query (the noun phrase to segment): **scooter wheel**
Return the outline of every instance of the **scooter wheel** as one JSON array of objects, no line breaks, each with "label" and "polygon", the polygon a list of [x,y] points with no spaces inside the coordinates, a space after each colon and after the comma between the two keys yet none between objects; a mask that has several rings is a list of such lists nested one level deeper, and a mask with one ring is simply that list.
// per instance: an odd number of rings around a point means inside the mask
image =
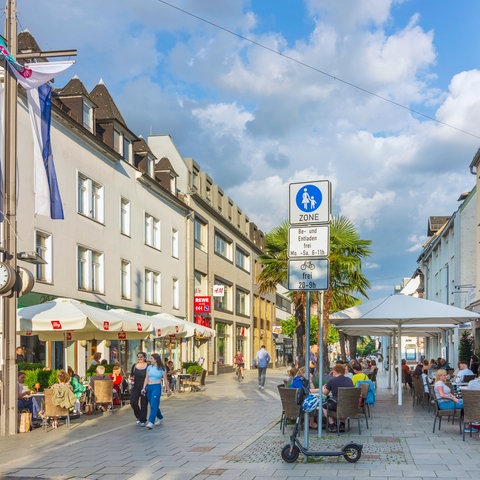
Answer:
[{"label": "scooter wheel", "polygon": [[282,450],[281,455],[283,460],[288,463],[293,463],[298,459],[300,451],[298,447],[295,444],[292,449],[290,445],[285,445],[283,449]]},{"label": "scooter wheel", "polygon": [[361,457],[362,452],[362,448],[357,445],[353,444],[352,445],[348,445],[344,447],[343,452],[344,459],[348,462],[352,463],[356,463]]}]

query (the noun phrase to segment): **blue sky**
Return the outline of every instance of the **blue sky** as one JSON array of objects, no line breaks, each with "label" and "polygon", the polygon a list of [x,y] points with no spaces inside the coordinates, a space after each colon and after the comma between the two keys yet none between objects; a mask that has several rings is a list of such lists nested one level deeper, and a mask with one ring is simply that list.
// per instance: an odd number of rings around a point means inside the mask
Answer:
[{"label": "blue sky", "polygon": [[[394,286],[414,272],[430,215],[450,215],[458,208],[457,197],[475,185],[468,167],[477,150],[480,136],[480,78],[477,34],[480,2],[472,0],[454,2],[447,0],[173,0],[167,2],[207,21],[203,21],[157,0],[83,0],[51,0],[42,3],[43,14],[38,14],[38,0],[17,0],[19,27],[29,29],[44,50],[77,48],[76,65],[54,83],[60,87],[77,74],[89,91],[103,78],[131,130],[138,134],[169,133],[183,156],[194,158],[265,233],[288,217],[288,184],[324,178],[332,182],[334,214],[344,214],[354,222],[363,238],[372,240],[373,255],[364,263],[364,271],[372,283],[370,298],[391,294]],[[408,111],[408,107],[471,134],[466,134]],[[229,30],[271,49],[265,49],[223,30]],[[375,94],[369,95],[330,76],[334,76]]]}]

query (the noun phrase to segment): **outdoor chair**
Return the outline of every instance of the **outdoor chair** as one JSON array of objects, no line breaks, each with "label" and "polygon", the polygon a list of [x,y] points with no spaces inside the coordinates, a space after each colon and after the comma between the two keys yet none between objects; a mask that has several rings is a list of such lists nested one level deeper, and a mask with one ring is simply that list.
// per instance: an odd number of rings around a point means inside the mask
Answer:
[{"label": "outdoor chair", "polygon": [[421,404],[423,409],[426,394],[423,379],[422,377],[412,377],[413,389],[413,406]]},{"label": "outdoor chair", "polygon": [[43,422],[43,426],[46,431],[48,428],[49,419],[56,417],[66,419],[66,424],[70,429],[70,413],[68,408],[61,407],[53,403],[53,390],[49,388],[44,390],[44,401]]},{"label": "outdoor chair", "polygon": [[107,408],[113,412],[113,383],[112,379],[105,379],[103,380],[94,380],[93,391],[93,411],[96,412],[104,406],[108,406]]},{"label": "outdoor chair", "polygon": [[369,407],[367,403],[368,393],[370,386],[368,383],[364,383],[360,384],[357,381],[357,385],[361,390],[361,397],[362,401],[359,403],[359,407],[360,413],[364,415],[367,429],[369,429],[368,421],[369,411]]},{"label": "outdoor chair", "polygon": [[278,385],[278,390],[280,398],[282,405],[282,414],[280,422],[280,429],[282,430],[282,434],[284,434],[286,422],[289,420],[295,422],[301,411],[301,406],[298,402],[302,389],[298,388],[286,388],[282,385]]},{"label": "outdoor chair", "polygon": [[375,389],[377,389],[377,381],[378,367],[375,367],[372,372],[369,376],[370,379],[373,383]]},{"label": "outdoor chair", "polygon": [[337,396],[336,411],[330,411],[328,407],[330,402],[327,402],[327,417],[335,417],[337,424],[337,433],[340,434],[340,421],[345,420],[348,430],[350,430],[350,419],[357,419],[359,434],[361,434],[359,403],[361,392],[361,387],[340,387],[338,389]]},{"label": "outdoor chair", "polygon": [[459,431],[461,434],[462,423],[461,419],[462,413],[462,409],[457,409],[441,410],[439,407],[439,401],[435,398],[435,411],[433,429],[433,433],[435,433],[436,422],[438,417],[438,430],[442,429],[441,428],[441,422],[443,417],[447,417],[449,422],[451,416],[452,419],[452,425],[454,424],[455,418],[459,418]]},{"label": "outdoor chair", "polygon": [[129,386],[126,380],[124,378],[122,382],[119,386],[119,391],[120,405],[123,406],[130,403],[130,391]]},{"label": "outdoor chair", "polygon": [[[463,406],[464,404],[463,423],[464,427],[469,426],[470,433],[470,437],[472,437],[472,423],[480,422],[480,390],[471,390],[463,389],[462,392]],[[465,428],[463,428],[463,441],[465,441]]]},{"label": "outdoor chair", "polygon": [[436,399],[434,388],[434,383],[432,382],[430,383],[428,383],[428,388],[429,392],[428,397],[428,412],[430,412],[430,408],[435,405]]},{"label": "outdoor chair", "polygon": [[199,379],[191,380],[187,380],[183,381],[183,386],[189,386],[192,392],[195,391],[204,391],[206,387],[205,384],[206,377],[207,371],[203,369]]}]

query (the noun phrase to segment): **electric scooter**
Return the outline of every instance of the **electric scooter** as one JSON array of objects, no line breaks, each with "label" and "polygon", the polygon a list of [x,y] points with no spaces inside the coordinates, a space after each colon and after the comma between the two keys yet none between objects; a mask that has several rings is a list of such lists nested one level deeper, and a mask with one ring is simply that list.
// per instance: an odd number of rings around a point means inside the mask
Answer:
[{"label": "electric scooter", "polygon": [[300,427],[302,413],[300,413],[296,420],[292,434],[290,437],[290,443],[283,447],[281,454],[283,460],[288,463],[294,463],[298,458],[300,453],[306,456],[318,457],[323,456],[343,456],[346,461],[352,463],[356,463],[361,457],[363,445],[351,442],[343,446],[341,450],[337,451],[314,451],[306,449],[301,443],[298,438]]}]

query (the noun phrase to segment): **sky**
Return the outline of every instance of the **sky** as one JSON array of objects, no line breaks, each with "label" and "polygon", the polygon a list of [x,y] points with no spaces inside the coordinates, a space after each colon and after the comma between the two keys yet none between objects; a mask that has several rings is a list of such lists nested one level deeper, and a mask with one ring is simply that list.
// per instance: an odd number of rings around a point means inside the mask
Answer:
[{"label": "sky", "polygon": [[468,169],[480,141],[480,71],[477,34],[480,4],[477,0],[224,0],[48,0],[39,13],[38,0],[17,0],[18,30],[29,29],[43,50],[77,49],[76,64],[54,82],[59,89],[76,74],[90,92],[100,80],[104,81],[129,127],[136,135],[170,134],[182,157],[192,157],[261,230],[267,233],[288,217],[289,183],[329,180],[332,186],[332,214],[347,216],[355,225],[361,237],[372,241],[372,255],[363,262],[363,272],[371,282],[370,299],[392,294],[395,285],[413,274],[426,235],[429,216],[454,214],[460,194],[474,188],[475,178]]}]

